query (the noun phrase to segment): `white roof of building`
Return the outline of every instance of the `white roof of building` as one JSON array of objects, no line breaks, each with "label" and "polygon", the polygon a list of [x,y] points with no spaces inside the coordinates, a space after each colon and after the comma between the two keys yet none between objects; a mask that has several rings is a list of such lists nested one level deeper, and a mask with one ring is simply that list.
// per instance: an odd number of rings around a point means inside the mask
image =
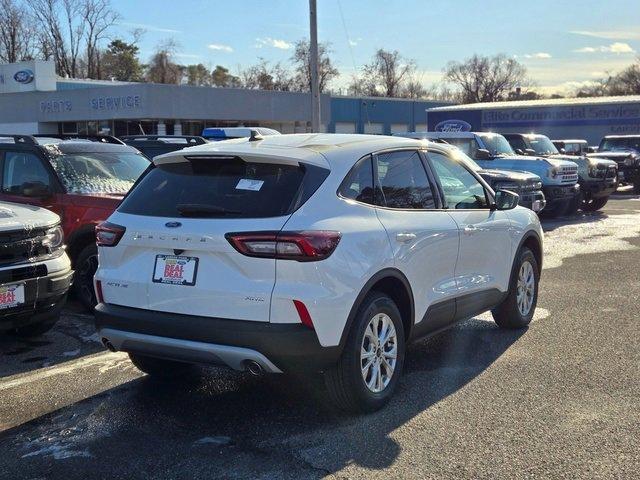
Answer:
[{"label": "white roof of building", "polygon": [[640,95],[634,95],[632,96],[596,97],[576,98],[549,99],[539,100],[513,101],[492,102],[436,107],[430,109],[427,111],[451,111],[468,110],[491,109],[514,108],[546,107],[567,106],[591,105],[604,104],[633,103],[640,103]]}]

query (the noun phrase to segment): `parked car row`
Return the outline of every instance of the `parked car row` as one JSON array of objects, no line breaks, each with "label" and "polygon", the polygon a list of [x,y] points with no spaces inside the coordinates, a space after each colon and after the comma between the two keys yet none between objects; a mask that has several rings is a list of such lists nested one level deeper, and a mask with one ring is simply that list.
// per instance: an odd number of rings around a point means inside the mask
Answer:
[{"label": "parked car row", "polygon": [[[632,177],[634,173],[620,174],[620,164],[606,158],[606,154],[583,154],[586,149],[586,141],[566,140],[555,140],[565,153],[561,153],[550,139],[544,135],[507,133],[503,135],[485,132],[449,131],[437,131],[435,132],[416,132],[398,135],[447,142],[459,148],[467,155],[472,158],[484,169],[498,168],[516,173],[524,171],[538,175],[542,184],[546,206],[543,213],[552,216],[556,216],[575,213],[579,208],[585,211],[595,211],[601,209],[607,202],[610,195],[616,191],[618,182]],[[572,153],[567,155],[565,147],[570,148]],[[626,159],[631,156],[630,152],[624,154]]]}]

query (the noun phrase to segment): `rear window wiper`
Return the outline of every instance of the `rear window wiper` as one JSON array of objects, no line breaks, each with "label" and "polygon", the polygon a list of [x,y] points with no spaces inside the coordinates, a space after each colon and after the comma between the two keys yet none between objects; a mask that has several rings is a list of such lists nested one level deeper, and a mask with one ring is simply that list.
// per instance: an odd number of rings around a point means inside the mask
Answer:
[{"label": "rear window wiper", "polygon": [[241,211],[228,209],[221,207],[212,205],[200,204],[178,204],[176,207],[181,216],[190,217],[222,216],[229,215],[238,215],[242,213]]}]

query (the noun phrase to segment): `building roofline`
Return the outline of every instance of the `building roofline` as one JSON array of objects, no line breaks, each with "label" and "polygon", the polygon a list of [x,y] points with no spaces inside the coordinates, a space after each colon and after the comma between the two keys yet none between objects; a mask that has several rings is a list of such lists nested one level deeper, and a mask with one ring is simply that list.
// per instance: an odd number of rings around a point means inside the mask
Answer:
[{"label": "building roofline", "polygon": [[588,97],[580,98],[546,99],[540,100],[513,101],[493,102],[489,102],[470,104],[444,106],[431,108],[428,112],[467,110],[499,109],[506,108],[548,107],[563,106],[574,106],[623,103],[640,103],[640,95],[633,95],[631,96]]}]

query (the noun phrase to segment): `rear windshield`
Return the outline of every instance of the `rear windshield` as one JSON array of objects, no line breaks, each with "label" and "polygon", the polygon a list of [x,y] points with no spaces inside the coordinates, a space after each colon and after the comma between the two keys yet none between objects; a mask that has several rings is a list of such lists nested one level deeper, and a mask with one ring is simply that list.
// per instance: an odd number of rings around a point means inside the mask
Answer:
[{"label": "rear windshield", "polygon": [[237,157],[223,158],[192,159],[186,162],[163,165],[150,170],[124,200],[118,210],[124,213],[149,216],[172,217],[192,217],[213,218],[220,217],[243,218],[260,218],[281,216],[289,214],[299,207],[319,186],[328,174],[328,170],[308,165],[290,165],[246,162]]}]

